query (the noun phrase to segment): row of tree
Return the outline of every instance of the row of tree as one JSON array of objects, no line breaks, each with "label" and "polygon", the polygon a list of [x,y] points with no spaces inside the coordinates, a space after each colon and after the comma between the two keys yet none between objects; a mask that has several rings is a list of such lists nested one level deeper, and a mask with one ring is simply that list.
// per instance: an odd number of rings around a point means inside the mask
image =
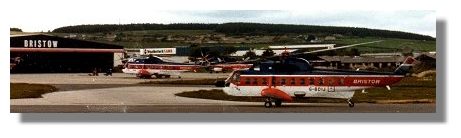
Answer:
[{"label": "row of tree", "polygon": [[142,24],[103,24],[85,25],[67,26],[58,28],[53,30],[52,32],[57,33],[94,33],[103,32],[124,31],[130,31],[151,30],[213,30],[220,24],[214,24],[192,23],[188,23],[166,24],[144,23]]},{"label": "row of tree", "polygon": [[22,32],[22,30],[18,28],[10,28],[10,31],[18,32]]},{"label": "row of tree", "polygon": [[339,34],[347,36],[370,37],[395,38],[421,40],[434,40],[436,39],[430,36],[412,33],[396,31],[374,29],[351,27],[322,26],[306,25],[273,24],[251,23],[233,23],[215,24],[193,23],[160,24],[153,24],[145,23],[143,24],[124,24],[120,25],[114,24],[81,25],[61,27],[52,31],[56,33],[92,33],[103,32],[124,31],[153,30],[213,30],[218,33],[222,33],[228,35],[269,35],[292,34],[326,34],[328,35]]},{"label": "row of tree", "polygon": [[245,34],[259,35],[264,34],[287,34],[291,33],[296,34],[304,34],[308,33],[313,34],[330,34],[328,35],[339,34],[348,36],[369,37],[397,38],[407,39],[422,40],[434,40],[436,39],[430,36],[398,31],[383,30],[353,27],[347,27],[325,26],[303,25],[275,24],[248,23],[247,23],[227,23],[218,26],[215,30],[217,32],[236,35]]}]

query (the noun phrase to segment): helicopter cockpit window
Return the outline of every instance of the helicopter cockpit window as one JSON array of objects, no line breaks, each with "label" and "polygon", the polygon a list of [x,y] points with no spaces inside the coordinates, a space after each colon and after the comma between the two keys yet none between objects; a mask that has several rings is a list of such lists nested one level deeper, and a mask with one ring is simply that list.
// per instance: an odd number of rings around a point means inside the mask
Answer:
[{"label": "helicopter cockpit window", "polygon": [[233,79],[231,79],[235,82],[240,82],[240,75],[241,74],[237,73],[233,76]]}]

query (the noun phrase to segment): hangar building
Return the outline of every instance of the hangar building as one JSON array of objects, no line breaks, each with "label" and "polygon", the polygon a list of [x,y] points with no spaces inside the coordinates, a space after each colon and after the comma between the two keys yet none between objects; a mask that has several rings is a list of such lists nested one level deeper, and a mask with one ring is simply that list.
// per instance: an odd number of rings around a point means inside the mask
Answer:
[{"label": "hangar building", "polygon": [[10,64],[12,73],[73,73],[92,72],[95,68],[101,71],[114,68],[118,64],[120,57],[123,57],[124,50],[122,46],[81,40],[65,38],[42,34],[27,34],[25,35],[10,35]]}]

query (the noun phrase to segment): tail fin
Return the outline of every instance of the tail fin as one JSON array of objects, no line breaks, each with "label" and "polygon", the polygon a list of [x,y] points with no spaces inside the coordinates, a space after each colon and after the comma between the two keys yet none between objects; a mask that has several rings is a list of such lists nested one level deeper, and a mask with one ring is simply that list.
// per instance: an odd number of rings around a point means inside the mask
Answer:
[{"label": "tail fin", "polygon": [[415,60],[412,56],[408,56],[410,57],[407,57],[405,61],[404,61],[402,65],[401,65],[396,69],[392,75],[406,75],[413,66],[413,64],[415,61]]}]

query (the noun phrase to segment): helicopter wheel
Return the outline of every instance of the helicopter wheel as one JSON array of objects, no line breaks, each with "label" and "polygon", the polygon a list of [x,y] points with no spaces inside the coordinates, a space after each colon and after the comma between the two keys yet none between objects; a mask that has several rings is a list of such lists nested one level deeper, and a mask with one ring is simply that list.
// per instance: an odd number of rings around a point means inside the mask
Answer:
[{"label": "helicopter wheel", "polygon": [[354,102],[353,102],[349,99],[348,101],[349,107],[354,107]]},{"label": "helicopter wheel", "polygon": [[272,107],[272,103],[270,101],[266,101],[264,105],[266,108],[271,108]]},{"label": "helicopter wheel", "polygon": [[275,99],[275,105],[276,107],[280,107],[282,104],[282,100],[281,99],[277,99],[276,101]]}]

